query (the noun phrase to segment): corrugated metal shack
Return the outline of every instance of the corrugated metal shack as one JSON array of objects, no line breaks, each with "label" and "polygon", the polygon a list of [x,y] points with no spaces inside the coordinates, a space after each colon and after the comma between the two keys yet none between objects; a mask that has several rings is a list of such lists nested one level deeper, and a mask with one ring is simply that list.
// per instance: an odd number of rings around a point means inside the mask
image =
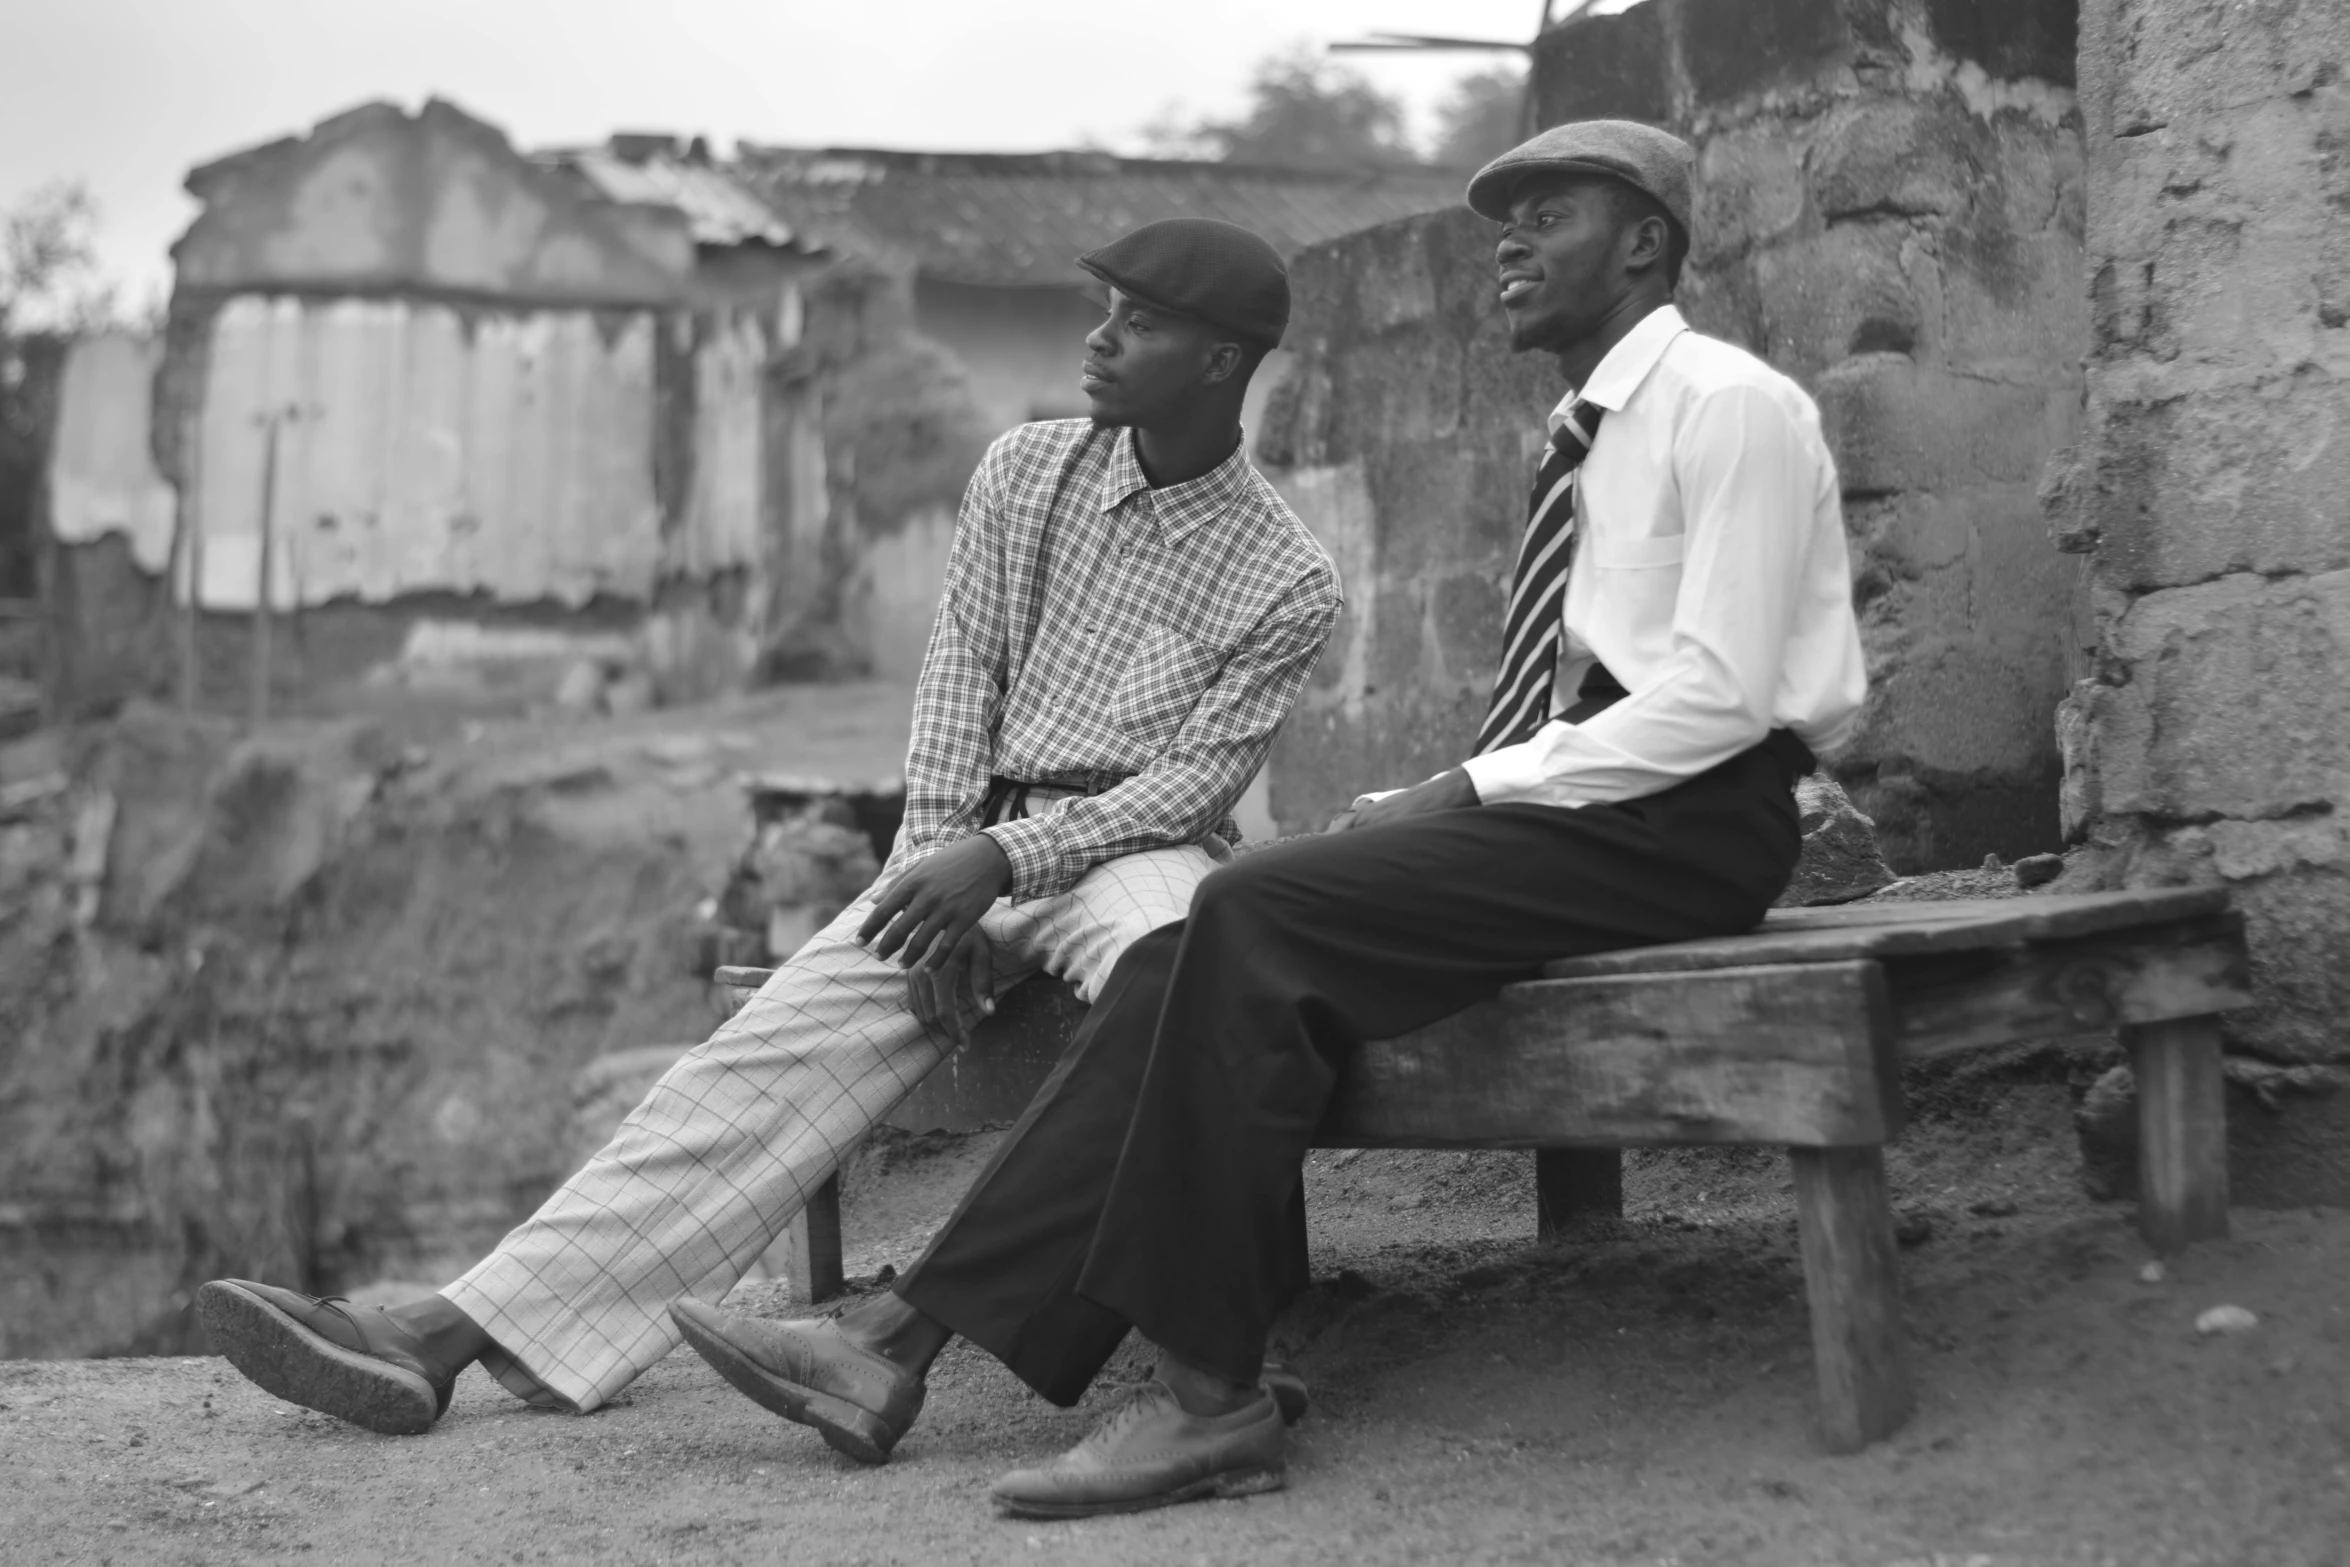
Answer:
[{"label": "corrugated metal shack", "polygon": [[[699,697],[743,682],[767,633],[769,537],[788,537],[789,482],[766,461],[765,372],[800,341],[806,284],[825,261],[771,212],[720,176],[617,188],[518,154],[494,127],[436,101],[413,114],[375,103],[193,170],[187,184],[204,208],[178,246],[169,333],[151,364],[153,427],[144,442],[123,438],[145,413],[134,344],[82,344],[69,371],[63,434],[104,427],[55,453],[51,528],[66,557],[52,607],[75,636],[67,709],[192,679],[207,706],[251,701],[256,638],[270,625],[269,702],[282,711],[418,687],[497,703],[548,696],[568,673],[572,700]],[[152,582],[146,636],[114,635]],[[152,473],[130,458],[151,444]]]}]

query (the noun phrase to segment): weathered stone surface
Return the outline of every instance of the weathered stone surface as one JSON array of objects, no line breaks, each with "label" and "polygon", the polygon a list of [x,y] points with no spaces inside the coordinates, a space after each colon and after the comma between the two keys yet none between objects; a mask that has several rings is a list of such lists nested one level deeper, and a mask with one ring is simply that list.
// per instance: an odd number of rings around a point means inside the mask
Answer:
[{"label": "weathered stone surface", "polygon": [[1879,850],[1873,822],[1854,805],[1843,789],[1825,776],[1815,775],[1799,781],[1797,795],[1803,839],[1801,856],[1789,886],[1777,901],[1779,907],[1797,907],[1844,903],[1863,897],[1896,879]]},{"label": "weathered stone surface", "polygon": [[1864,214],[1954,217],[1969,205],[1985,133],[1960,104],[1938,96],[1927,100],[1887,99],[1868,102],[1832,114],[1813,145],[1810,168],[1813,197],[1825,218],[1834,219]]},{"label": "weathered stone surface", "polygon": [[2047,453],[2064,444],[2076,421],[2072,395],[2052,388],[2000,384],[1920,365],[1902,353],[1869,353],[1843,361],[1820,377],[1816,393],[1846,494],[1868,494],[1911,489],[1946,489],[1983,481],[2034,484]]},{"label": "weathered stone surface", "polygon": [[1675,118],[1674,63],[1664,4],[1649,3],[1612,17],[1594,18],[1546,32],[1537,40],[1532,84],[1539,122],[1546,125],[1584,118],[1621,117],[1662,124]]},{"label": "weathered stone surface", "polygon": [[2350,492],[2350,442],[2340,435],[2350,417],[2350,393],[2342,390],[2350,361],[2341,376],[2299,365],[2257,388],[2197,388],[2181,377],[2176,397],[2149,388],[2148,400],[2115,403],[2106,408],[2094,449],[2094,510],[2100,580],[2133,593],[2189,585],[2234,572],[2320,572],[2350,567],[2350,529],[2343,525],[2342,497]]},{"label": "weathered stone surface", "polygon": [[1790,128],[1768,120],[1730,128],[1708,140],[1700,152],[1693,216],[1692,255],[1702,267],[1790,233],[1804,217],[1807,201],[1802,141]]},{"label": "weathered stone surface", "polygon": [[1925,10],[1935,42],[1947,53],[1978,64],[1994,78],[2037,77],[2069,86],[2074,82],[2079,11],[2073,5],[2049,5],[2037,0],[1926,0]]},{"label": "weathered stone surface", "polygon": [[1846,223],[1801,240],[1773,246],[1755,257],[1753,272],[1765,336],[1759,350],[1774,363],[1807,380],[1850,356],[1883,353],[1912,355],[1926,332],[1919,292],[1906,272],[1904,251],[1914,242],[1906,223]]},{"label": "weathered stone surface", "polygon": [[1683,0],[1680,17],[1683,64],[1698,104],[1722,104],[1758,90],[1807,80],[1822,69],[1844,63],[1851,42],[1841,6],[1834,0]]},{"label": "weathered stone surface", "polygon": [[2097,786],[2103,811],[2147,814],[2171,820],[2214,816],[2266,818],[2330,807],[2350,781],[2350,570],[2271,581],[2245,574],[2142,596],[2106,628],[2106,655],[2130,676],[2125,684],[2101,684],[2087,691],[2087,711],[2096,730]]}]

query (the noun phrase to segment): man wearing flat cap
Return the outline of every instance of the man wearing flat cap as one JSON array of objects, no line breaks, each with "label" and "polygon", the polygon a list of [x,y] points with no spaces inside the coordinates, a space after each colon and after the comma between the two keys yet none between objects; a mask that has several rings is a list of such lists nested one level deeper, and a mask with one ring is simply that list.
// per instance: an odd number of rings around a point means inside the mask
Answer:
[{"label": "man wearing flat cap", "polygon": [[1272,1320],[1307,1282],[1301,1164],[1349,1051],[1456,1013],[1561,956],[1749,929],[1786,885],[1799,853],[1794,781],[1853,728],[1865,687],[1835,475],[1810,398],[1746,351],[1692,332],[1671,303],[1690,228],[1691,148],[1647,125],[1600,120],[1557,127],[1496,160],[1471,181],[1468,204],[1500,224],[1495,285],[1515,350],[1554,353],[1570,390],[1552,412],[1495,641],[1497,670],[1471,755],[1423,784],[1360,797],[1326,832],[1241,855],[1200,883],[1186,918],[1129,946],[1068,1051],[950,1222],[893,1290],[827,1326],[745,1323],[709,1356],[738,1382],[814,1425],[868,1416],[901,1432],[919,1408],[925,1368],[952,1334],[968,1336],[1054,1402],[1073,1403],[1131,1328],[1160,1347],[1158,1373],[1069,1454],[997,1481],[997,1505],[1022,1516],[1077,1517],[1284,1484],[1283,1400],[1262,1370]]},{"label": "man wearing flat cap", "polygon": [[[1249,377],[1286,328],[1286,269],[1265,240],[1229,224],[1183,218],[1150,224],[1079,260],[1108,288],[1107,318],[1086,340],[1081,376],[1093,417],[1025,425],[994,442],[969,484],[915,698],[904,823],[882,876],[706,1042],[676,1061],[598,1154],[484,1260],[437,1295],[387,1312],[235,1279],[206,1284],[198,1304],[215,1342],[239,1369],[272,1393],[383,1432],[423,1432],[445,1411],[455,1374],[477,1359],[511,1391],[541,1406],[586,1411],[605,1403],[691,1331],[727,1325],[713,1309],[863,1137],[937,1066],[1005,989],[1042,969],[1096,999],[1128,945],[1174,920],[1239,835],[1228,818],[1317,660],[1340,609],[1330,560],[1244,456],[1239,416]],[[887,1360],[850,1355],[847,1398],[818,1378],[812,1413],[783,1400],[846,1452],[878,1463],[914,1412]]]}]

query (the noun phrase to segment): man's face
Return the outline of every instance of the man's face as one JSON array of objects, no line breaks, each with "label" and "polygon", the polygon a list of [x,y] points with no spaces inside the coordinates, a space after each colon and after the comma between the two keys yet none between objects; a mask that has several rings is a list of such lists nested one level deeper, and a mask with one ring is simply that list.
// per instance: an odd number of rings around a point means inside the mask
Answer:
[{"label": "man's face", "polygon": [[1201,322],[1109,288],[1104,321],[1086,338],[1080,383],[1096,425],[1149,427],[1205,393],[1221,349],[1229,346]]},{"label": "man's face", "polygon": [[1513,201],[1495,253],[1500,300],[1511,329],[1512,350],[1561,352],[1595,333],[1630,281],[1624,265],[1633,227],[1622,222],[1604,179],[1569,175],[1526,181]]}]

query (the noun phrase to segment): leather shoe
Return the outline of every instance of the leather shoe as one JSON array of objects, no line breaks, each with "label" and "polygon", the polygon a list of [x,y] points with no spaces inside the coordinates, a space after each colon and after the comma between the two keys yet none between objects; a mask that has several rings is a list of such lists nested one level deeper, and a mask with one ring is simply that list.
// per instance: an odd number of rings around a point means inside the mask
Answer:
[{"label": "leather shoe", "polygon": [[401,1346],[411,1336],[378,1308],[354,1308],[342,1297],[318,1297],[245,1280],[215,1280],[202,1285],[197,1297],[198,1312],[214,1344],[241,1374],[275,1396],[384,1434],[405,1435],[425,1432],[447,1408],[455,1380]]},{"label": "leather shoe", "polygon": [[1185,1411],[1169,1385],[1153,1378],[1076,1447],[1044,1467],[1007,1473],[991,1488],[991,1498],[1009,1515],[1041,1518],[1067,1518],[1139,1511],[1208,1496],[1236,1497],[1278,1490],[1285,1484],[1284,1427],[1278,1403],[1269,1389],[1240,1409],[1224,1415],[1198,1416]]},{"label": "leather shoe", "polygon": [[832,1448],[868,1464],[882,1464],[919,1413],[927,1392],[920,1376],[851,1342],[830,1319],[771,1320],[724,1312],[687,1297],[673,1302],[669,1312],[690,1346],[734,1387],[771,1412],[815,1429]]}]

